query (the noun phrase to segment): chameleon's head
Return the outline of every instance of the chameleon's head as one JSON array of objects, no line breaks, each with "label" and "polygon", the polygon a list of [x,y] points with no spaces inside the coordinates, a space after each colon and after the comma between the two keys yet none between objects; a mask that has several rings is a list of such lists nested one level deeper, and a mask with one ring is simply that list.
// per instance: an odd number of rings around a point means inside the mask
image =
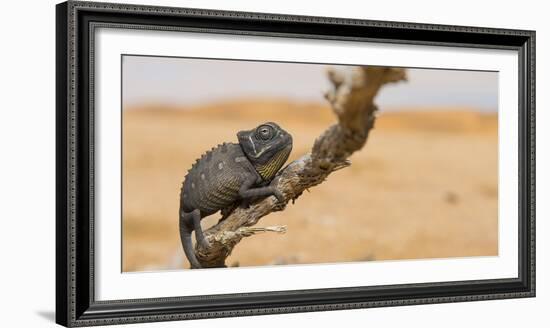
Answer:
[{"label": "chameleon's head", "polygon": [[244,130],[237,133],[239,143],[248,159],[256,168],[263,178],[267,180],[271,179],[287,160],[292,148],[292,136],[277,124],[272,122],[267,122],[251,130]]}]

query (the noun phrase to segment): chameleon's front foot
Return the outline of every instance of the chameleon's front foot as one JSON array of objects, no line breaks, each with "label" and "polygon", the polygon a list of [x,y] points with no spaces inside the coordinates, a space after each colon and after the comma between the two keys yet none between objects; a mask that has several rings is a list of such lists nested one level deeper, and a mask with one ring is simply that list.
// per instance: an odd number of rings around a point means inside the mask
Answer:
[{"label": "chameleon's front foot", "polygon": [[287,203],[282,193],[277,189],[275,189],[273,193],[273,196],[275,196],[277,200],[273,208],[276,211],[281,211],[285,209]]},{"label": "chameleon's front foot", "polygon": [[279,203],[284,203],[285,201],[285,199],[283,195],[278,189],[274,188],[273,193],[273,194],[277,199]]}]

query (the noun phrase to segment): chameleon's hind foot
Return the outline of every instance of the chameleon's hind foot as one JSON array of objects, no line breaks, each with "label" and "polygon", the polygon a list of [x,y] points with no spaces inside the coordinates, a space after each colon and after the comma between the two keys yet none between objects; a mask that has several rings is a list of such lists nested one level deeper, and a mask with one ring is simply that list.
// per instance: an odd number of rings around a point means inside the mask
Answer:
[{"label": "chameleon's hind foot", "polygon": [[200,245],[203,248],[207,249],[211,247],[211,243],[203,236],[203,238],[199,239],[197,239],[197,241]]},{"label": "chameleon's hind foot", "polygon": [[197,243],[199,243],[202,248],[209,248],[210,244],[206,239],[203,232],[200,222],[201,220],[200,211],[196,209],[191,213],[196,237]]}]

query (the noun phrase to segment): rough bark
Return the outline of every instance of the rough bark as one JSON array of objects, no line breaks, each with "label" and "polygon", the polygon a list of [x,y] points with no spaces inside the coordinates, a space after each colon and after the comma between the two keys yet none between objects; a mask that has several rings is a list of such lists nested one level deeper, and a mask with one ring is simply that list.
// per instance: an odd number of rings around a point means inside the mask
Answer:
[{"label": "rough bark", "polygon": [[263,232],[286,232],[286,227],[282,226],[261,228],[253,227],[261,218],[275,211],[281,211],[288,202],[296,200],[304,191],[323,182],[332,172],[351,165],[347,159],[351,154],[363,148],[374,125],[377,109],[373,101],[383,84],[406,80],[406,70],[399,68],[361,66],[355,67],[345,74],[331,69],[326,73],[333,86],[325,95],[338,119],[337,123],[331,126],[315,140],[311,152],[292,162],[279,172],[271,184],[280,190],[286,200],[281,204],[273,197],[269,197],[252,204],[247,208],[237,207],[216,225],[205,231],[205,236],[211,245],[207,249],[197,244],[195,250],[198,259],[203,267],[224,267],[226,259],[237,244],[244,238]]}]

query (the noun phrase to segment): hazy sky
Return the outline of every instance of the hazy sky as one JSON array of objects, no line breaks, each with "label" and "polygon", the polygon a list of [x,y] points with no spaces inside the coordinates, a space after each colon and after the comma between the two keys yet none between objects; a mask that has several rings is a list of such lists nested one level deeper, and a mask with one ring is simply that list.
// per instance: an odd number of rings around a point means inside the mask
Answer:
[{"label": "hazy sky", "polygon": [[[323,93],[329,86],[325,73],[326,65],[265,62],[214,60],[135,56],[123,56],[123,98],[124,106],[159,103],[180,106],[198,105],[218,101],[254,97],[283,98],[291,100],[324,102]],[[457,106],[489,111],[497,110],[498,104],[498,72],[440,70],[432,69],[408,69],[409,82],[385,86],[375,100],[381,109],[413,106],[441,107]]]}]

